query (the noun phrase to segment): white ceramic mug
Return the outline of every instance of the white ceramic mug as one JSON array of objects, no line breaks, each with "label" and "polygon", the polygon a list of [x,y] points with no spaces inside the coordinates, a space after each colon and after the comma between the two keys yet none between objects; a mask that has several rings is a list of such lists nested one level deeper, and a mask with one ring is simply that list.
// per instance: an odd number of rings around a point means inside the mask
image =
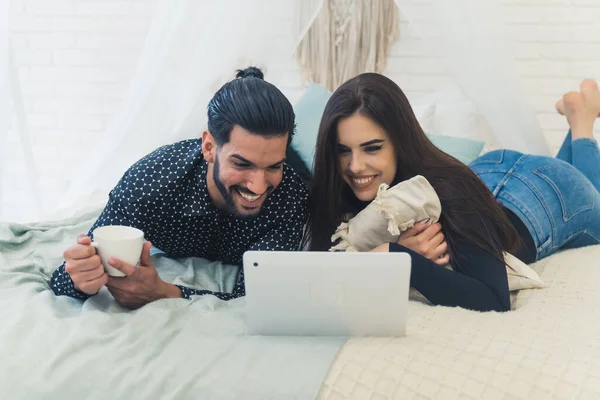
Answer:
[{"label": "white ceramic mug", "polygon": [[127,226],[113,225],[98,227],[93,232],[93,241],[92,246],[95,247],[100,258],[105,271],[108,275],[118,277],[126,276],[120,271],[108,264],[109,258],[117,258],[130,265],[137,266],[139,262],[144,242],[144,233],[139,229]]}]

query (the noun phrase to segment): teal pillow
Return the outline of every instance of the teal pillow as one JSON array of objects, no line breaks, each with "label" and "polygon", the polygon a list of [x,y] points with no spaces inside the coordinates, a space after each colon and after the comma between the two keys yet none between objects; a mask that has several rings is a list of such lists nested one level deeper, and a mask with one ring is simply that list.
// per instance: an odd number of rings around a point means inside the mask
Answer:
[{"label": "teal pillow", "polygon": [[[312,169],[319,124],[327,102],[331,96],[331,92],[319,85],[314,83],[309,85],[306,91],[294,108],[296,119],[297,128],[296,133],[292,142],[292,146],[312,173]],[[427,133],[427,135],[434,145],[468,165],[472,161],[479,156],[485,143],[484,142],[468,139]]]},{"label": "teal pillow", "polygon": [[294,109],[296,120],[296,132],[291,145],[306,165],[308,169],[312,172],[313,162],[320,121],[327,102],[331,96],[331,92],[317,84],[310,84],[305,93],[295,106]]},{"label": "teal pillow", "polygon": [[483,142],[470,139],[439,135],[429,133],[425,132],[432,143],[437,147],[446,153],[451,155],[467,165],[469,164],[480,155],[485,143]]}]

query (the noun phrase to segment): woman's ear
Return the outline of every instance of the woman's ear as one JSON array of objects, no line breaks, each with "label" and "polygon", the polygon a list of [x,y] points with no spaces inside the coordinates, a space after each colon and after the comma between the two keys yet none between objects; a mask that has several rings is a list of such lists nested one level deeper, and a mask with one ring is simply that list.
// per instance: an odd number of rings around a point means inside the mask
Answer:
[{"label": "woman's ear", "polygon": [[202,137],[202,152],[205,160],[209,163],[213,163],[215,160],[217,149],[216,142],[213,135],[208,130],[203,132]]}]

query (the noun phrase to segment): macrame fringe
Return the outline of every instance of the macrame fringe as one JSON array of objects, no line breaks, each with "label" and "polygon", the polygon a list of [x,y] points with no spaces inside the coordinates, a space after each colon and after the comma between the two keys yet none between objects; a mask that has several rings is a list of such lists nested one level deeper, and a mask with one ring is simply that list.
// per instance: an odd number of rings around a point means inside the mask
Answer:
[{"label": "macrame fringe", "polygon": [[388,56],[392,46],[399,38],[399,12],[394,0],[324,0],[321,10],[297,49],[297,58],[304,81],[318,83],[332,92],[343,83],[361,73],[368,72],[384,73],[386,69]]}]

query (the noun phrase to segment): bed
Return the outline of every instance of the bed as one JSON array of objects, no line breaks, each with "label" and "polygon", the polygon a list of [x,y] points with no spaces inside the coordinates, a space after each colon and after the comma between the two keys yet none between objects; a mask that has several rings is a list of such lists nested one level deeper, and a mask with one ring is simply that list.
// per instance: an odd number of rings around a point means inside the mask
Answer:
[{"label": "bed", "polygon": [[[412,296],[406,338],[364,338],[256,337],[247,335],[244,319],[244,298],[225,303],[210,296],[195,296],[192,301],[182,299],[160,300],[134,312],[120,308],[106,290],[86,302],[54,295],[47,284],[51,273],[61,263],[62,251],[91,226],[100,210],[93,210],[65,220],[40,224],[0,224],[0,399],[159,399],[554,399],[600,399],[600,290],[600,246],[563,252],[532,266],[548,284],[546,289],[522,291],[513,295],[513,311],[506,313],[478,313],[456,308],[433,307],[415,292]],[[233,283],[236,268],[198,259],[169,260],[157,252],[153,256],[163,279],[215,289],[228,289]]]},{"label": "bed", "polygon": [[351,339],[341,349],[324,382],[319,395],[320,399],[538,399],[600,399],[600,245],[560,253],[534,264],[533,268],[549,286],[545,289],[525,290],[513,296],[513,311],[506,313],[478,313],[456,308],[434,307],[415,301],[410,303],[407,337],[399,339]]}]

